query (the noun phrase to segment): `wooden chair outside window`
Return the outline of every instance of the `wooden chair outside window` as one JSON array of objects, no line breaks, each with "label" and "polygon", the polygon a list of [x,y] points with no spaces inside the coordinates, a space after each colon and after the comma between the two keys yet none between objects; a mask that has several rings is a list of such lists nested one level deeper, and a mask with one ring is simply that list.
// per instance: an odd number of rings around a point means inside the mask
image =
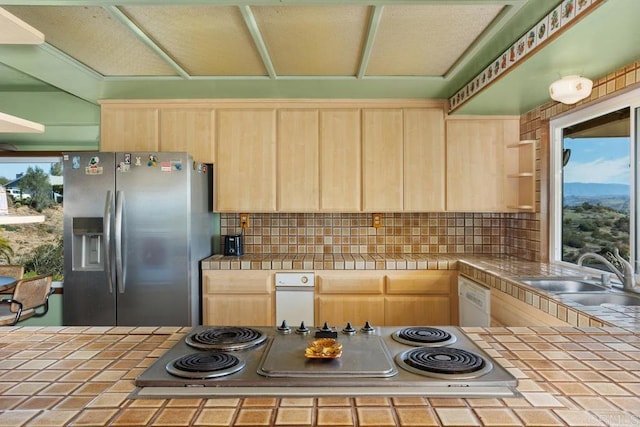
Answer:
[{"label": "wooden chair outside window", "polygon": [[52,285],[52,275],[42,275],[34,277],[19,280],[14,289],[11,298],[7,298],[0,300],[0,325],[14,325],[18,322],[31,317],[42,317],[48,312],[48,300],[53,290]]},{"label": "wooden chair outside window", "polygon": [[0,276],[4,276],[11,277],[18,279],[23,279],[24,267],[21,265],[0,265]]}]

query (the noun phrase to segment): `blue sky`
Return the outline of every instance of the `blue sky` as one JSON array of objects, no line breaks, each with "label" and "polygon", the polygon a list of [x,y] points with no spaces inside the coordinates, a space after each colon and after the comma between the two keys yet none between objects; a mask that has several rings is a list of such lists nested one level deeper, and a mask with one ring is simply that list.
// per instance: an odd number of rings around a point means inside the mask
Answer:
[{"label": "blue sky", "polygon": [[629,150],[630,138],[595,138],[575,139],[565,138],[564,147],[572,150],[570,161],[564,169],[564,182],[605,183],[630,184]]},{"label": "blue sky", "polygon": [[4,177],[10,180],[15,179],[17,173],[25,173],[29,166],[36,166],[40,168],[47,174],[49,173],[51,162],[37,163],[7,163],[2,159],[0,157],[0,177]]}]

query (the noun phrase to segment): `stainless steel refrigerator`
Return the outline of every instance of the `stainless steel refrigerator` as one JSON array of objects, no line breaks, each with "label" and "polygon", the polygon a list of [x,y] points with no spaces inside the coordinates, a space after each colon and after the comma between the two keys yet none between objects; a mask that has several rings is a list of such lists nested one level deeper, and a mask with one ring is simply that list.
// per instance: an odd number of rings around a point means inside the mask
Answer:
[{"label": "stainless steel refrigerator", "polygon": [[63,320],[64,325],[181,326],[201,324],[199,261],[211,255],[219,225],[219,217],[212,213],[212,165],[195,163],[187,153],[136,153],[79,152],[63,154],[64,194],[64,265]]}]

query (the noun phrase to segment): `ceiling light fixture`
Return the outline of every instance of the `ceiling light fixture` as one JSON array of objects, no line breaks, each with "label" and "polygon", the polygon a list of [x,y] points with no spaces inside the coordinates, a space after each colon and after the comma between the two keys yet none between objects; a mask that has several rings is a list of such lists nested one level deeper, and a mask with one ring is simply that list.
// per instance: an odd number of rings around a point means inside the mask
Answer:
[{"label": "ceiling light fixture", "polygon": [[592,89],[593,83],[590,79],[576,75],[568,75],[552,83],[549,88],[550,97],[554,100],[569,105],[574,104],[590,95]]}]

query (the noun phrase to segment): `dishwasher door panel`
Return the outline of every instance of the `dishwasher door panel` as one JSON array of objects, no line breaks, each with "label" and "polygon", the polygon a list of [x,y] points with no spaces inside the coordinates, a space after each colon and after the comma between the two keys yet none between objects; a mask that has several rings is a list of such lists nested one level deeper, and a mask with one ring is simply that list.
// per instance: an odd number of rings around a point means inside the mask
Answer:
[{"label": "dishwasher door panel", "polygon": [[490,290],[470,280],[460,276],[458,280],[459,314],[459,326],[482,327],[486,327],[490,326]]},{"label": "dishwasher door panel", "polygon": [[305,326],[309,327],[314,326],[314,288],[306,287],[297,288],[290,287],[286,288],[276,288],[276,325],[280,325],[284,319],[290,327],[297,327],[300,323],[304,321]]}]

